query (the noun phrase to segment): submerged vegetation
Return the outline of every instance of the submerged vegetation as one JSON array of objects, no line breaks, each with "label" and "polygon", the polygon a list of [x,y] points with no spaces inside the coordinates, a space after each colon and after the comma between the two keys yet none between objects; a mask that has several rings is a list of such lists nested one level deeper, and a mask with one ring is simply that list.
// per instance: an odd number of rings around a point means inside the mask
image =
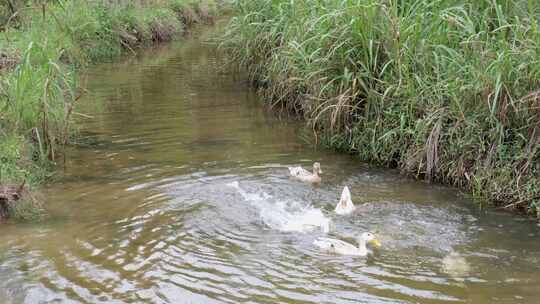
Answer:
[{"label": "submerged vegetation", "polygon": [[254,83],[273,106],[285,108],[304,117],[325,145],[356,154],[364,160],[397,168],[418,178],[457,186],[471,191],[477,198],[486,199],[498,206],[518,209],[540,214],[540,7],[532,0],[484,0],[474,1],[452,0],[334,0],[312,1],[268,0],[235,0],[238,15],[230,23],[222,44],[235,61],[248,70]]},{"label": "submerged vegetation", "polygon": [[28,1],[10,0],[0,3],[0,185],[26,183],[32,186],[47,177],[48,169],[61,158],[62,150],[73,134],[72,117],[77,114],[74,108],[79,97],[81,85],[77,81],[75,69],[94,61],[118,55],[126,51],[132,52],[138,47],[172,39],[183,31],[185,27],[198,22],[211,22],[216,12],[216,4],[211,0],[93,1],[73,0],[43,1]]}]

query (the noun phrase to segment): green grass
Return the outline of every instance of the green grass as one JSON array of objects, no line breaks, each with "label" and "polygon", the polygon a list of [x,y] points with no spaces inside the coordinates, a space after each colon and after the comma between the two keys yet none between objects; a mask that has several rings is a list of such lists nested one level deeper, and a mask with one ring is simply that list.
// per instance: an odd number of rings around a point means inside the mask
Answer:
[{"label": "green grass", "polygon": [[235,0],[236,16],[229,25],[222,46],[240,66],[247,68],[254,83],[273,106],[284,108],[303,116],[323,144],[358,155],[360,159],[387,166],[400,168],[403,172],[419,178],[457,186],[471,191],[478,199],[491,201],[494,205],[540,213],[540,32],[540,8],[533,0],[326,0],[310,1],[260,0]]},{"label": "green grass", "polygon": [[[25,180],[32,187],[47,179],[54,165],[61,157],[63,148],[74,134],[75,128],[71,121],[81,89],[77,79],[77,69],[95,61],[106,59],[128,52],[134,52],[137,48],[178,38],[186,27],[194,23],[211,21],[217,9],[213,0],[95,1],[73,0],[38,1],[25,1],[11,0],[17,12],[14,18],[10,7],[3,1],[0,6],[0,185],[20,183]],[[28,214],[26,207],[12,214]]]}]

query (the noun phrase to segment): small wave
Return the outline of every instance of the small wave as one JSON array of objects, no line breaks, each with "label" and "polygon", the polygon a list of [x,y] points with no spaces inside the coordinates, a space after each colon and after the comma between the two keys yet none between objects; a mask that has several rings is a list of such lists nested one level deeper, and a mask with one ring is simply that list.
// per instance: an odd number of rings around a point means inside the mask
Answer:
[{"label": "small wave", "polygon": [[237,181],[227,184],[227,185],[236,189],[238,193],[242,196],[244,200],[248,202],[259,211],[260,218],[265,225],[272,229],[287,232],[307,232],[319,229],[325,233],[329,232],[330,226],[330,221],[319,208],[293,201],[276,199],[271,195],[263,191],[251,192],[247,192],[241,187]]}]

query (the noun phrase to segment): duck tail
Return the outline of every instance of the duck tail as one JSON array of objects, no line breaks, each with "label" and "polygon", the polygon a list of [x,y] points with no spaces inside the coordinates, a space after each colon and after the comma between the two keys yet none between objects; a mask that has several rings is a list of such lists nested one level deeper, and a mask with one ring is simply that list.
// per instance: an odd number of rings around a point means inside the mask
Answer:
[{"label": "duck tail", "polygon": [[340,200],[340,203],[345,204],[349,201],[351,200],[351,196],[349,188],[346,185],[343,189]]}]

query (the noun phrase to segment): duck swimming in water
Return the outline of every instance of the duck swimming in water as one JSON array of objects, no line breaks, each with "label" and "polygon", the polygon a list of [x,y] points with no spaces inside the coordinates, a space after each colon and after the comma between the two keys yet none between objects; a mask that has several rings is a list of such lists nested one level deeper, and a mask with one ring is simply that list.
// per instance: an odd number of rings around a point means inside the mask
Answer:
[{"label": "duck swimming in water", "polygon": [[380,247],[381,245],[379,241],[375,237],[372,233],[368,232],[364,232],[357,238],[358,246],[336,239],[320,237],[315,240],[313,244],[321,249],[330,253],[345,255],[363,256],[367,256],[368,252],[366,245],[368,243],[376,247]]},{"label": "duck swimming in water", "polygon": [[320,167],[320,163],[316,161],[313,165],[313,172],[308,172],[310,171],[306,170],[299,166],[297,167],[288,167],[291,176],[296,179],[306,182],[313,183],[320,183],[321,179],[320,174],[322,174],[322,171]]}]

